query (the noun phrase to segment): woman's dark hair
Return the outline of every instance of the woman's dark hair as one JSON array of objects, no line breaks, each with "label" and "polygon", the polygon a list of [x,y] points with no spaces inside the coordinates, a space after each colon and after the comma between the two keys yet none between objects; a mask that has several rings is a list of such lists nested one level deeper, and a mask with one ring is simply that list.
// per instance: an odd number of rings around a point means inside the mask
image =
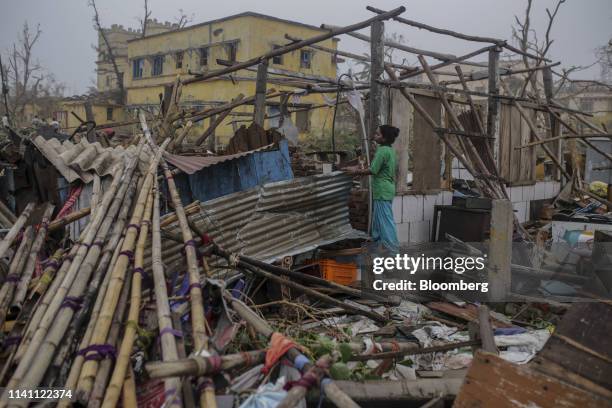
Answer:
[{"label": "woman's dark hair", "polygon": [[380,125],[379,128],[384,140],[384,145],[392,145],[399,134],[399,129],[393,126],[389,125]]}]

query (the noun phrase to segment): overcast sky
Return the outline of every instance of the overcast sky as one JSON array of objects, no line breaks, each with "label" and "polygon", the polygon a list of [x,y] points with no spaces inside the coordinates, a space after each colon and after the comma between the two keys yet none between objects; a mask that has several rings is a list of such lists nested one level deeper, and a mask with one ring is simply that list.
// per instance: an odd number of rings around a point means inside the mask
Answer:
[{"label": "overcast sky", "polygon": [[[181,8],[194,18],[193,24],[246,11],[252,11],[315,25],[322,24],[347,25],[372,17],[365,7],[369,4],[385,10],[402,5],[406,7],[405,17],[431,25],[470,34],[510,39],[515,15],[523,15],[526,0],[412,0],[408,1],[378,0],[300,0],[262,0],[258,1],[240,0],[213,1],[205,0],[149,0],[154,17],[160,20],[175,21]],[[68,85],[67,94],[83,93],[94,82],[95,53],[92,47],[97,38],[91,22],[92,13],[87,0],[1,0],[0,27],[0,50],[6,51],[16,39],[21,27],[26,19],[31,25],[40,24],[43,33],[34,51],[41,64],[60,81]],[[555,61],[560,60],[564,66],[589,65],[595,60],[594,49],[612,38],[612,0],[568,0],[562,6],[551,34],[554,41],[549,54]],[[480,48],[479,44],[462,41],[416,29],[396,22],[388,22],[385,27],[387,33],[395,32],[404,36],[406,43],[415,47],[459,55]],[[118,24],[137,27],[137,18],[142,15],[142,0],[97,0],[103,25]],[[538,32],[538,37],[543,38],[547,22],[545,9],[554,7],[556,0],[535,0],[532,13],[533,25]],[[367,46],[359,40],[342,35],[338,48],[359,53],[367,52]],[[600,68],[594,67],[576,76],[583,78],[598,78]],[[411,63],[415,57],[406,55]]]}]

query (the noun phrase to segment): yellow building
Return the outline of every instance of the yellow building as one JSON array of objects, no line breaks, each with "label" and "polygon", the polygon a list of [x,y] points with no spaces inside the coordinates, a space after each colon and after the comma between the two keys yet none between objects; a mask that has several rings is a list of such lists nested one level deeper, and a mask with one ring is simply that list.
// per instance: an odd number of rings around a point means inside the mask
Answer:
[{"label": "yellow building", "polygon": [[[263,54],[277,47],[288,43],[285,34],[307,39],[325,31],[317,27],[250,12],[235,15],[179,29],[127,41],[128,69],[124,76],[127,93],[127,109],[142,108],[157,109],[165,86],[173,83],[177,75],[185,79],[194,77],[188,73],[199,73],[223,68],[216,60],[244,61]],[[241,70],[230,75],[184,86],[180,103],[187,107],[209,107],[229,102],[239,94],[250,96],[255,94],[255,71]],[[273,59],[269,63],[270,68],[336,78],[336,61],[332,55],[309,48],[303,48]],[[302,135],[310,133],[318,135],[331,128],[331,108],[322,108],[292,113],[292,120]],[[252,106],[244,106],[234,110],[235,115],[230,115],[217,129],[216,135],[224,144],[233,133],[234,125],[251,119],[239,113],[253,112]],[[323,97],[319,93],[292,99],[292,107],[324,104]],[[294,88],[274,82],[273,75],[269,75],[268,87],[278,90]],[[278,112],[279,98],[268,100],[268,114]],[[320,44],[326,47],[336,49],[337,40],[329,39]],[[206,119],[201,128],[206,128],[210,122]],[[266,122],[266,128],[275,124]]]},{"label": "yellow building", "polygon": [[[65,98],[59,103],[59,110],[55,112],[57,119],[60,123],[60,126],[69,133],[80,125],[80,121],[71,113],[75,114],[85,122],[91,116],[97,125],[101,125],[117,123],[127,120],[125,111],[122,105],[119,104],[113,96],[103,94],[94,96],[89,95],[83,96],[76,96]],[[89,117],[87,110],[91,109]]]}]

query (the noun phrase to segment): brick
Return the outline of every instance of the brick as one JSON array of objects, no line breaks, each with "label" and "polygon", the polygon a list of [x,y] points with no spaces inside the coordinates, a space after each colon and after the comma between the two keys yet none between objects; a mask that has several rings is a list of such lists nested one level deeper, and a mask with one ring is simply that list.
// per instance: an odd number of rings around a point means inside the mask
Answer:
[{"label": "brick", "polygon": [[396,223],[397,233],[400,244],[405,244],[409,242],[410,233],[410,224],[408,223]]},{"label": "brick", "polygon": [[430,221],[414,221],[410,223],[410,243],[415,243],[430,242]]},{"label": "brick", "polygon": [[394,221],[397,225],[398,224],[402,222],[402,196],[395,196],[392,202],[392,208],[394,217]]},{"label": "brick", "polygon": [[402,206],[402,222],[422,221],[423,217],[423,199],[421,195],[406,195],[402,197],[403,201]]}]

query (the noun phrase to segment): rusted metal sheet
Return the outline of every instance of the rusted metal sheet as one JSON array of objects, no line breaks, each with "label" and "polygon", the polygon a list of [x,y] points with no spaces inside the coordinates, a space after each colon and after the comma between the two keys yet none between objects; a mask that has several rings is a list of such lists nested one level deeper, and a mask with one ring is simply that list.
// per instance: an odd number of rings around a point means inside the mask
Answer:
[{"label": "rusted metal sheet", "polygon": [[526,367],[510,363],[491,353],[477,352],[469,369],[462,387],[452,407],[459,408],[469,408],[492,407],[498,408],[535,407],[546,408],[563,407],[598,408],[611,406],[610,402],[595,395]]},{"label": "rusted metal sheet", "polygon": [[[366,237],[363,233],[355,230],[350,226],[347,205],[352,179],[342,172],[329,173],[265,184],[259,188],[232,194],[199,204],[202,210],[189,218],[200,228],[205,231],[224,249],[253,257],[266,262],[276,261],[287,255],[294,255],[315,249],[319,246],[347,239]],[[181,245],[165,239],[163,243],[164,251],[180,251]],[[176,222],[164,229],[171,233],[177,234],[179,230]]]}]

